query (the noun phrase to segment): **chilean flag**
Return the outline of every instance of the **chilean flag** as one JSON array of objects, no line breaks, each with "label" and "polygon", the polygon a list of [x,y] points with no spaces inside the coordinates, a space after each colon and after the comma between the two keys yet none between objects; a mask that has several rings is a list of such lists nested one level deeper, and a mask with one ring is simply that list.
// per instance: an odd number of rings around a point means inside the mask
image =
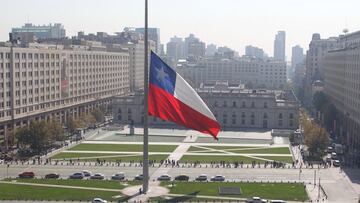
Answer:
[{"label": "chilean flag", "polygon": [[171,121],[183,126],[199,131],[203,133],[212,135],[217,140],[217,135],[220,130],[220,126],[215,117],[200,97],[190,85],[177,73],[159,58],[155,53],[151,52],[150,76],[149,81],[149,90],[148,103],[149,115],[157,117],[167,121]]}]

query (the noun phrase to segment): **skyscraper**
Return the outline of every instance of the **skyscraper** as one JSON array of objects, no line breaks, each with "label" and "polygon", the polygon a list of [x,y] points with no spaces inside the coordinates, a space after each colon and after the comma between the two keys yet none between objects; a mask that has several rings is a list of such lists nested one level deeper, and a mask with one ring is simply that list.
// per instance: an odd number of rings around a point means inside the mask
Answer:
[{"label": "skyscraper", "polygon": [[250,45],[249,45],[245,47],[245,55],[248,56],[262,59],[263,57],[264,59],[264,53],[263,49]]},{"label": "skyscraper", "polygon": [[184,57],[183,44],[183,39],[176,36],[175,36],[170,39],[171,40],[167,43],[166,48],[166,53],[168,57],[172,57],[170,58],[176,62],[179,59]]},{"label": "skyscraper", "polygon": [[295,72],[295,68],[296,68],[298,64],[302,63],[304,59],[303,48],[298,45],[297,45],[293,47],[292,48],[292,53],[291,64],[290,77],[292,78]]},{"label": "skyscraper", "polygon": [[286,36],[285,31],[278,31],[277,35],[275,36],[274,47],[274,57],[276,60],[285,61],[285,44]]},{"label": "skyscraper", "polygon": [[[155,42],[155,50],[153,50],[157,53],[160,53],[160,29],[158,28],[148,28],[148,35],[149,39]],[[141,33],[143,34],[145,33],[145,29],[143,28],[135,28],[135,32]]]},{"label": "skyscraper", "polygon": [[206,48],[205,55],[208,56],[214,56],[217,51],[217,46],[214,44],[208,44]]},{"label": "skyscraper", "polygon": [[195,58],[204,57],[205,55],[205,43],[199,40],[201,39],[197,38],[196,38],[194,34],[190,34],[189,36],[185,38],[184,49],[185,58],[186,57],[191,57]]}]

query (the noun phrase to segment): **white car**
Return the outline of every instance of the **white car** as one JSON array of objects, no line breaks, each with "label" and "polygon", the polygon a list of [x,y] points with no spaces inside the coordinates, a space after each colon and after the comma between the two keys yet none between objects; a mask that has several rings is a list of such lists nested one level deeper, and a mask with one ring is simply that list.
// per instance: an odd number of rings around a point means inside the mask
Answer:
[{"label": "white car", "polygon": [[102,180],[106,177],[102,174],[100,173],[96,173],[89,178],[91,179],[97,179]]},{"label": "white car", "polygon": [[115,173],[117,174],[112,175],[111,179],[114,180],[124,180],[125,178],[125,174],[122,172],[118,172],[120,173]]},{"label": "white car", "polygon": [[171,176],[167,174],[162,174],[164,175],[159,176],[157,180],[162,181],[170,181],[171,180]]},{"label": "white car", "polygon": [[81,172],[83,173],[85,177],[90,177],[92,173],[90,172],[92,171],[84,170]]},{"label": "white car", "polygon": [[262,199],[259,197],[253,197],[249,200],[246,201],[249,203],[266,203],[267,201],[268,200]]},{"label": "white car", "polygon": [[219,175],[215,175],[217,176],[214,176],[209,180],[214,181],[225,181],[225,176]]},{"label": "white car", "polygon": [[107,201],[100,198],[94,198],[92,202],[93,203],[107,203]]}]

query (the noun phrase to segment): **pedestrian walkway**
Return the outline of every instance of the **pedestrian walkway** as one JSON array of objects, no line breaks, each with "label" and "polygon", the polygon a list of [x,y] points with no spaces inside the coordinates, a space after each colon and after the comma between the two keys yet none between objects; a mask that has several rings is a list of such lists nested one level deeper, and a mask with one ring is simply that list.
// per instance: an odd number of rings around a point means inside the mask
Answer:
[{"label": "pedestrian walkway", "polygon": [[[168,194],[168,189],[160,186],[160,182],[156,179],[163,174],[167,174],[170,170],[172,168],[161,165],[154,173],[150,175],[149,189],[147,193],[145,194],[139,194],[140,188],[143,186],[140,186],[125,188],[122,192],[127,195],[131,196],[135,196],[129,200],[131,201],[140,202],[145,202],[149,200],[149,198],[154,197],[160,196]],[[186,142],[189,141],[188,135],[169,156],[167,159],[172,161],[174,162],[178,162],[181,158],[188,150],[190,147],[192,145]],[[196,139],[194,138],[190,137],[192,138],[190,139]]]}]

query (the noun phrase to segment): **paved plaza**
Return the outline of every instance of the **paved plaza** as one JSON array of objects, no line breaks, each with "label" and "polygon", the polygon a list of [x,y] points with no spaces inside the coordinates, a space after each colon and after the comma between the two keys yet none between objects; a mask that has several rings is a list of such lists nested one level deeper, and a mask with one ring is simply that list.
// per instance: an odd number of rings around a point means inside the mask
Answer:
[{"label": "paved plaza", "polygon": [[[205,173],[210,177],[219,174],[224,175],[227,181],[258,182],[301,182],[305,184],[310,199],[314,201],[319,199],[323,202],[357,202],[360,192],[358,170],[343,171],[339,168],[325,168],[316,166],[310,167],[303,164],[297,147],[290,147],[287,138],[280,137],[272,138],[270,131],[260,132],[220,132],[220,141],[215,141],[210,137],[190,130],[166,129],[150,129],[150,156],[170,160],[176,163],[186,157],[196,156],[207,157],[237,157],[256,158],[256,160],[271,161],[276,157],[289,158],[297,161],[294,165],[288,163],[279,167],[269,166],[265,167],[264,162],[255,165],[248,163],[236,166],[232,163],[228,165],[207,162],[196,164],[189,162],[182,162],[178,165],[157,162],[150,165],[150,187],[162,195],[167,194],[167,190],[161,187],[156,179],[163,174],[168,174],[174,177],[180,174],[187,174],[192,181],[199,175]],[[86,169],[94,173],[101,172],[108,178],[113,174],[119,172],[124,172],[129,180],[142,173],[140,161],[142,154],[141,147],[142,141],[141,137],[142,129],[136,127],[134,135],[129,135],[129,129],[118,131],[95,130],[85,134],[86,140],[76,143],[72,143],[64,149],[54,152],[43,158],[43,160],[53,156],[51,164],[27,162],[23,163],[13,163],[8,166],[0,164],[0,178],[13,177],[24,171],[34,171],[38,177],[44,177],[47,173],[56,172],[60,174],[62,178],[66,178],[72,173]],[[138,186],[122,191],[126,194],[134,195],[131,201],[145,201],[152,196],[157,196],[151,192],[146,195],[135,195],[138,191]],[[71,163],[68,159],[61,158],[57,160],[55,156],[74,153],[85,155],[78,159],[73,158]],[[100,159],[112,156],[116,159],[106,161],[100,164],[94,160],[101,154]],[[139,157],[138,162],[130,162],[125,157]],[[322,188],[319,192],[318,182],[320,178]],[[120,163],[116,160],[120,158],[124,160]],[[94,159],[85,159],[92,156]],[[58,161],[55,166],[54,160]]]}]

